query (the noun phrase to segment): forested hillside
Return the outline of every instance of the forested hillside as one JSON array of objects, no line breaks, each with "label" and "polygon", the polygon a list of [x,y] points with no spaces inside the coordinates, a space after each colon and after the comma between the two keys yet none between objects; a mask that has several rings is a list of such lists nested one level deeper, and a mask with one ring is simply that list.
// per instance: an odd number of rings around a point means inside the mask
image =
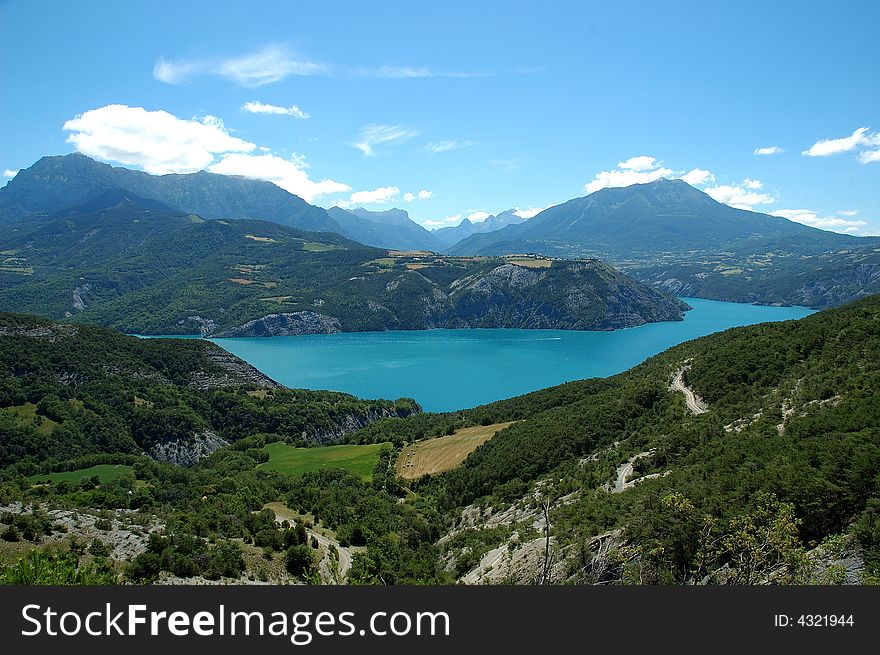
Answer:
[{"label": "forested hillside", "polygon": [[263,221],[208,220],[169,209],[155,202],[116,189],[59,216],[18,226],[0,233],[0,309],[111,327],[132,334],[218,334],[240,336],[473,327],[559,328],[589,330],[628,327],[654,321],[681,319],[684,305],[672,297],[636,281],[596,260],[566,262],[524,258],[446,258],[427,252],[392,252],[362,245],[335,234],[305,232]]},{"label": "forested hillside", "polygon": [[115,456],[148,453],[156,458],[190,465],[221,447],[254,434],[270,433],[290,442],[316,443],[328,441],[380,417],[405,416],[420,410],[414,401],[364,401],[342,393],[286,390],[246,363],[207,341],[193,340],[138,339],[96,327],[58,324],[26,316],[0,314],[0,429],[0,466],[29,475],[62,467],[80,468],[85,462],[110,461]]},{"label": "forested hillside", "polygon": [[[260,576],[264,566],[247,555],[263,547],[267,562],[285,560],[292,575],[314,575],[314,561],[304,555],[297,526],[279,528],[261,508],[267,503],[282,504],[303,521],[319,523],[352,558],[345,579],[360,583],[514,582],[533,583],[718,583],[871,582],[880,572],[880,296],[794,321],[737,328],[682,344],[612,378],[574,382],[461,412],[419,415],[411,401],[372,404],[339,394],[282,390],[216,360],[217,349],[200,341],[139,341],[90,328],[5,316],[2,325],[4,381],[2,397],[4,460],[0,498],[10,513],[5,521],[35,545],[61,539],[44,515],[54,507],[97,508],[158,522],[131,568],[110,570],[146,582],[161,575]],[[352,414],[378,409],[411,416],[376,420],[339,438],[351,442],[392,444],[383,448],[371,480],[333,469],[293,477],[260,469],[266,443],[313,433],[338,417],[339,407]],[[514,422],[477,449],[457,469],[404,484],[394,476],[395,450],[414,440],[443,437],[464,426]],[[187,469],[138,455],[153,440],[181,426],[207,427],[231,443]],[[133,465],[131,473],[113,481],[35,485],[20,474],[87,465],[100,461]],[[192,387],[220,377],[234,387],[202,391]],[[73,449],[96,457],[74,459]],[[43,510],[26,510],[36,500]]]}]

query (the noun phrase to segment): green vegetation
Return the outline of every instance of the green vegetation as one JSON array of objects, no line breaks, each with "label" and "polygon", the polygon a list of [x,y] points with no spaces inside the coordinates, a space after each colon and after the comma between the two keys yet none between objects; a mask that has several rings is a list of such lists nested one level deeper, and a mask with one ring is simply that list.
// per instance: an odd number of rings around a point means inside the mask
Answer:
[{"label": "green vegetation", "polygon": [[[11,412],[1,427],[0,503],[20,502],[20,509],[2,517],[9,547],[34,548],[59,537],[45,507],[85,508],[112,517],[137,517],[146,549],[123,574],[131,581],[151,581],[164,574],[230,579],[254,573],[247,563],[252,555],[308,582],[319,576],[306,520],[333,534],[353,558],[347,581],[362,584],[448,583],[472,569],[490,549],[507,546],[509,552],[539,538],[544,502],[549,514],[555,582],[652,584],[841,582],[848,574],[838,562],[853,543],[866,563],[865,582],[880,576],[880,295],[796,321],[737,328],[682,344],[612,378],[577,381],[461,412],[369,420],[369,403],[346,396],[254,387],[221,365],[215,347],[203,341],[141,341],[95,329],[6,315],[0,323],[1,407],[35,406],[33,417],[47,417],[58,425],[46,436]],[[403,485],[394,470],[399,450],[418,439],[515,422],[474,450],[459,467]],[[211,430],[231,442],[188,469],[142,456],[145,446],[184,430]],[[363,412],[363,429],[342,436],[350,444],[341,448],[292,449],[303,433],[327,435],[338,405]],[[101,465],[125,464],[132,472],[113,480],[36,485],[23,476]],[[686,365],[684,380],[710,406],[704,414],[689,414],[682,394],[668,389],[671,378]],[[618,494],[606,490],[619,468],[635,456],[635,484]],[[330,453],[368,453],[374,463],[368,480],[365,462],[331,461]],[[216,378],[219,366],[230,375],[224,389],[197,389],[191,383]],[[294,512],[294,523],[277,523],[266,503],[283,503]],[[264,466],[280,451],[289,455],[287,475]],[[526,568],[514,580],[527,583],[540,576]],[[405,401],[397,406],[402,417],[414,408]]]},{"label": "green vegetation", "polygon": [[255,435],[274,435],[269,441],[287,440],[302,445],[327,442],[343,435],[343,425],[366,425],[377,415],[404,416],[420,410],[414,401],[363,401],[347,394],[283,389],[212,343],[201,340],[171,340],[139,339],[92,327],[55,324],[36,318],[0,314],[0,430],[0,467],[9,467],[26,476],[41,476],[92,467],[132,463],[124,459],[145,451],[158,454],[169,444],[188,446],[201,435],[212,434],[229,443]]},{"label": "green vegetation", "polygon": [[[0,310],[24,312],[67,322],[102,325],[128,334],[225,334],[229,336],[253,336],[227,331],[279,312],[310,317],[309,325],[291,331],[375,331],[445,327],[522,327],[574,329],[610,329],[661,320],[681,320],[681,303],[597,261],[569,262],[532,270],[506,263],[503,259],[444,258],[427,252],[396,253],[365,246],[333,233],[313,233],[262,221],[191,220],[193,216],[117,190],[82,206],[70,208],[60,217],[33,219],[0,233],[0,248],[17,251],[17,265],[34,269],[31,276],[0,272]],[[284,304],[280,308],[268,303],[267,298]]]},{"label": "green vegetation", "polygon": [[269,454],[268,461],[259,465],[260,469],[274,471],[288,475],[299,476],[306,473],[335,468],[345,470],[368,480],[379,460],[379,451],[383,444],[357,445],[345,445],[309,448],[297,448],[281,442],[266,444],[263,450]]},{"label": "green vegetation", "polygon": [[117,583],[117,577],[107,566],[105,561],[101,560],[86,564],[73,552],[58,553],[33,550],[26,558],[22,558],[10,565],[0,565],[0,584],[19,585],[29,586],[34,585],[108,585]]},{"label": "green vegetation", "polygon": [[339,245],[310,241],[305,241],[302,246],[302,250],[309,252],[324,252],[341,249]]},{"label": "green vegetation", "polygon": [[100,485],[133,473],[132,467],[128,465],[112,464],[103,464],[91,467],[69,471],[30,476],[29,480],[37,484],[55,484],[63,481],[73,484],[77,484],[86,479],[96,478]]}]

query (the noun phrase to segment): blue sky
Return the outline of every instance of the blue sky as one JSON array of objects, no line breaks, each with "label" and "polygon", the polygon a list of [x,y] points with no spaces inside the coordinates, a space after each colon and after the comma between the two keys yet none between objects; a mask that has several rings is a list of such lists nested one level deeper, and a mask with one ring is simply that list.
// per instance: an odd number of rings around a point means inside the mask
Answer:
[{"label": "blue sky", "polygon": [[139,2],[59,2],[0,0],[0,171],[8,177],[44,155],[80,151],[106,161],[156,173],[208,170],[270,179],[320,206],[402,207],[430,228],[517,207],[524,215],[605,186],[680,175],[723,202],[792,218],[809,224],[859,234],[880,234],[880,51],[878,2],[473,2]]}]

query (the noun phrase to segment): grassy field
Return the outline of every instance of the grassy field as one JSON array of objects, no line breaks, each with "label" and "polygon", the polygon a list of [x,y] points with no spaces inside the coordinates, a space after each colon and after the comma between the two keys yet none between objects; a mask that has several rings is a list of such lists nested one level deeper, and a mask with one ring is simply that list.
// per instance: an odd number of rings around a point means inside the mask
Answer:
[{"label": "grassy field", "polygon": [[50,434],[58,424],[47,417],[37,414],[36,409],[36,405],[32,403],[26,403],[22,405],[9,407],[0,411],[0,413],[4,413],[12,416],[16,423],[20,425],[33,425],[39,434],[46,435]]},{"label": "grassy field", "polygon": [[341,249],[338,245],[324,243],[318,242],[311,242],[305,241],[302,248],[304,251],[317,252],[323,252],[337,250]]},{"label": "grassy field", "polygon": [[478,447],[493,437],[496,433],[512,424],[511,422],[459,429],[452,435],[419,441],[403,449],[396,463],[396,472],[402,478],[409,480],[417,479],[422,476],[436,474],[457,467]]},{"label": "grassy field", "polygon": [[35,483],[57,483],[62,481],[66,481],[74,484],[79,482],[84,479],[96,476],[102,484],[123,476],[132,473],[132,467],[128,465],[123,465],[105,464],[78,470],[31,476],[29,480]]},{"label": "grassy field", "polygon": [[516,265],[529,268],[548,268],[552,265],[552,261],[547,259],[523,258],[507,258],[507,261]]},{"label": "grassy field", "polygon": [[309,448],[296,448],[281,442],[277,442],[264,447],[270,457],[269,461],[258,466],[260,469],[276,471],[296,476],[306,473],[331,468],[341,468],[359,475],[365,479],[370,479],[374,468],[379,458],[379,450],[383,444],[328,446]]}]

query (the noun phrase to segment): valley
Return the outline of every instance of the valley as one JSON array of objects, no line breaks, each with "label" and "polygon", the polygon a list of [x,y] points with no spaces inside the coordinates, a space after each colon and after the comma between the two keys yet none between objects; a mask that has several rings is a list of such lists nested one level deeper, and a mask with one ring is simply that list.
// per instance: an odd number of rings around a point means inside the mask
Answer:
[{"label": "valley", "polygon": [[[600,190],[524,217],[514,210],[430,232],[401,210],[321,209],[267,182],[207,173],[151,175],[71,155],[43,158],[0,189],[0,580],[33,582],[36,571],[78,583],[667,584],[872,583],[880,576],[878,344],[878,240],[831,233],[718,202],[679,179]],[[194,339],[139,339],[122,333],[210,337]]]},{"label": "valley", "polygon": [[[796,320],[740,327],[679,344],[618,375],[572,382],[453,413],[422,413],[412,401],[364,401],[338,393],[291,390],[229,372],[219,388],[192,386],[194,380],[220,379],[215,346],[202,340],[142,340],[91,327],[3,315],[1,326],[4,407],[30,397],[37,415],[55,423],[6,421],[0,495],[7,556],[64,542],[82,531],[101,553],[117,526],[152,525],[129,560],[95,559],[101,579],[148,581],[195,579],[231,582],[333,580],[333,570],[358,583],[669,583],[866,582],[874,579],[880,559],[876,537],[877,407],[880,301],[877,296]],[[175,438],[180,445],[209,431],[228,443],[186,467],[153,459],[145,453],[170,420],[184,428]],[[94,513],[112,531],[69,525],[67,536],[57,527],[57,508],[72,504]],[[772,553],[748,569],[738,567],[755,529],[773,534]],[[122,475],[82,478],[77,472],[98,465],[119,467]],[[282,473],[267,466],[279,445],[293,456]],[[372,470],[356,463],[358,449],[368,449]],[[279,525],[278,503],[289,509],[292,523]],[[399,475],[411,463],[430,475]],[[68,481],[45,482],[66,469],[74,472]]]}]

